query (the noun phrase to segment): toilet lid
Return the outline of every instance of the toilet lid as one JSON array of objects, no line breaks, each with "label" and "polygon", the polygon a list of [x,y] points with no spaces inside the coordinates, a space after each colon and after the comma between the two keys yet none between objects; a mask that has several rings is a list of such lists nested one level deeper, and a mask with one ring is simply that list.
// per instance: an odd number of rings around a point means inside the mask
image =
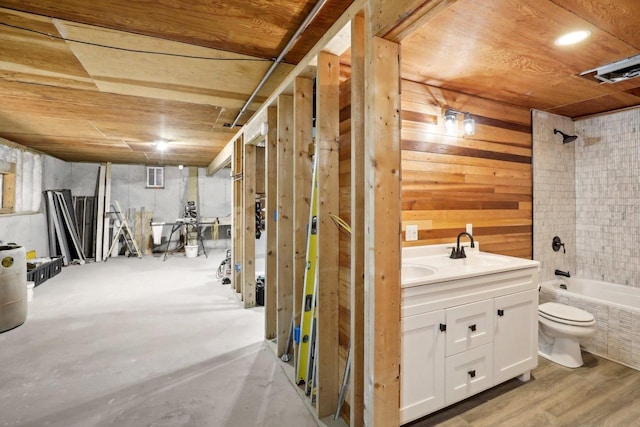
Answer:
[{"label": "toilet lid", "polygon": [[543,316],[549,319],[564,323],[572,322],[573,323],[592,323],[594,319],[593,315],[581,309],[563,304],[552,302],[549,302],[539,305],[539,313]]}]

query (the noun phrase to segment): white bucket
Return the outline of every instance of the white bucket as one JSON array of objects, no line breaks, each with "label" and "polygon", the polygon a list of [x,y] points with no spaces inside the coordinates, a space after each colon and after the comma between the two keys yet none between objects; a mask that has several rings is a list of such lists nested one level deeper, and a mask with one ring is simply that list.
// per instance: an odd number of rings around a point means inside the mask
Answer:
[{"label": "white bucket", "polygon": [[27,301],[29,302],[33,300],[35,283],[34,281],[27,281]]},{"label": "white bucket", "polygon": [[196,258],[198,255],[198,245],[185,245],[185,253],[187,258]]},{"label": "white bucket", "polygon": [[160,245],[162,241],[162,235],[163,231],[164,223],[159,223],[157,224],[152,224],[151,228],[152,228],[153,241],[154,245]]}]

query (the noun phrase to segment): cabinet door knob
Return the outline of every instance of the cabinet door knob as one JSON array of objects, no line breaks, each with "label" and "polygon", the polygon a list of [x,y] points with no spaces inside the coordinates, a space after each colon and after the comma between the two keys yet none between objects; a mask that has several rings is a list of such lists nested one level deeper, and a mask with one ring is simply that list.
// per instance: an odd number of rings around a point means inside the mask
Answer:
[{"label": "cabinet door knob", "polygon": [[446,332],[446,324],[440,323],[439,328],[440,331],[442,332]]},{"label": "cabinet door knob", "polygon": [[476,331],[476,326],[477,325],[473,324],[468,327],[472,332],[474,332]]},{"label": "cabinet door knob", "polygon": [[476,375],[476,371],[474,370],[470,370],[472,371],[468,371],[468,375],[472,378],[474,378]]},{"label": "cabinet door knob", "polygon": [[502,309],[498,309],[497,312],[498,316],[504,316],[504,310]]}]

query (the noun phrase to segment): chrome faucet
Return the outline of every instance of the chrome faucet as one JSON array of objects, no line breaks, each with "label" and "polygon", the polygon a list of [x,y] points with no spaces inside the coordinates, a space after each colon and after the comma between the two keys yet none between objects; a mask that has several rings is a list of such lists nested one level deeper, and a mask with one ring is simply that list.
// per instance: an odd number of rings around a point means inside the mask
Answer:
[{"label": "chrome faucet", "polygon": [[460,238],[464,235],[468,236],[471,242],[470,247],[475,249],[474,238],[470,233],[466,232],[461,232],[457,237],[457,243],[455,248],[453,248],[450,257],[452,259],[460,259],[467,258],[463,247],[460,246]]}]

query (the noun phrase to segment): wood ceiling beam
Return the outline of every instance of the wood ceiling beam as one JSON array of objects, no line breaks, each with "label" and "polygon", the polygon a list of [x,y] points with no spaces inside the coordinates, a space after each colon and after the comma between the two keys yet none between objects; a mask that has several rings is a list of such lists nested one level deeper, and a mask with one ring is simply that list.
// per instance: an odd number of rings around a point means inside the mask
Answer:
[{"label": "wood ceiling beam", "polygon": [[378,0],[371,0],[371,7],[372,14],[370,22],[372,34],[379,37],[398,43],[418,28],[422,27],[424,24],[456,2],[458,0],[396,0],[392,1]]},{"label": "wood ceiling beam", "polygon": [[[247,122],[245,126],[259,116],[265,114],[264,112],[269,106],[274,105],[279,95],[289,90],[296,78],[307,74],[309,64],[315,59],[319,52],[323,51],[325,47],[350,21],[358,13],[361,11],[368,0],[354,0],[350,7],[335,22],[316,44],[287,76]],[[223,150],[214,159],[208,168],[208,175],[212,174],[211,170],[214,170],[214,162],[216,165],[228,161],[225,157],[230,155],[228,150]],[[235,136],[231,138],[228,144],[232,144],[235,139],[244,133],[244,128],[239,130]]]}]

